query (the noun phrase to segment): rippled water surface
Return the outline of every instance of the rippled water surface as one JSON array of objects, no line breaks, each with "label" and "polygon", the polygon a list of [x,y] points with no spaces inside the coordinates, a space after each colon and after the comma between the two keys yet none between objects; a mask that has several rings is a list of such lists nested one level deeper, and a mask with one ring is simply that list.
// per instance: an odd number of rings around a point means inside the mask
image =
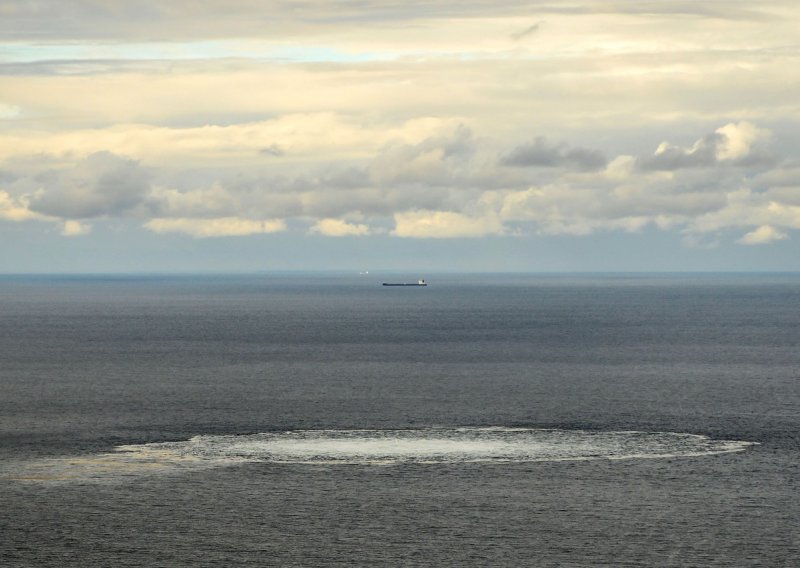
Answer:
[{"label": "rippled water surface", "polygon": [[388,289],[365,277],[307,275],[218,277],[2,277],[0,283],[0,559],[2,566],[471,566],[797,566],[800,560],[796,521],[800,516],[800,276],[428,276],[428,288]]}]

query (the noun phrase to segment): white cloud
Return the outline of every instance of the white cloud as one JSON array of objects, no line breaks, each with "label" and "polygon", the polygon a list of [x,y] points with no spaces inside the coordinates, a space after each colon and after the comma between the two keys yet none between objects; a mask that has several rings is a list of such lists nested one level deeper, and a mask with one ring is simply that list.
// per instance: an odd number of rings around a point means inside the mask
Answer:
[{"label": "white cloud", "polygon": [[391,234],[400,237],[425,238],[451,238],[474,237],[503,234],[505,231],[502,223],[496,215],[488,215],[481,217],[475,217],[456,212],[419,210],[415,211],[399,212],[394,215],[395,227]]},{"label": "white cloud", "polygon": [[712,167],[724,162],[732,162],[738,165],[771,165],[775,158],[767,154],[753,154],[754,147],[760,142],[769,139],[771,135],[770,130],[759,128],[749,122],[742,121],[738,123],[729,123],[698,140],[690,147],[683,147],[664,142],[660,144],[652,156],[643,156],[638,161],[638,165],[645,170],[673,171],[688,168]]},{"label": "white cloud", "polygon": [[232,217],[210,219],[172,218],[154,218],[143,225],[148,229],[157,233],[182,233],[197,238],[244,236],[256,234],[281,232],[286,230],[286,223],[282,220],[255,220]]},{"label": "white cloud", "polygon": [[737,242],[741,244],[750,245],[755,245],[768,244],[777,240],[782,240],[788,238],[788,234],[778,231],[773,227],[768,225],[764,225],[746,234],[740,239]]},{"label": "white cloud", "polygon": [[66,220],[63,224],[61,234],[69,237],[85,235],[89,234],[91,231],[91,225],[75,220]]},{"label": "white cloud", "polygon": [[768,225],[775,227],[800,228],[800,207],[787,205],[768,200],[766,195],[754,192],[746,187],[725,193],[725,203],[719,207],[704,214],[692,217],[687,224],[687,230],[696,233],[715,233],[726,229]]},{"label": "white cloud", "polygon": [[343,220],[330,218],[318,220],[310,230],[313,233],[317,233],[326,236],[334,237],[355,236],[362,236],[370,234],[371,231],[369,226],[365,224],[349,223]]},{"label": "white cloud", "polygon": [[768,138],[770,134],[768,130],[759,128],[749,122],[742,121],[738,123],[729,123],[715,131],[724,137],[717,146],[716,153],[717,159],[722,160],[733,160],[744,157],[749,154],[753,145],[758,141]]},{"label": "white cloud", "polygon": [[21,221],[39,218],[42,217],[29,209],[26,199],[14,199],[7,191],[0,191],[0,218],[12,221]]},{"label": "white cloud", "polygon": [[[71,129],[55,132],[45,128],[10,131],[0,134],[0,161],[22,156],[47,154],[73,160],[99,155],[115,154],[143,160],[152,165],[185,166],[212,165],[256,168],[268,164],[316,161],[325,162],[371,158],[386,144],[411,145],[443,135],[450,135],[458,119],[442,118],[421,118],[377,124],[366,119],[358,120],[344,114],[331,112],[308,113],[287,113],[271,119],[225,125],[207,125],[196,127],[158,126],[146,124],[116,124],[103,128]],[[280,146],[282,154],[277,156],[272,148]],[[257,91],[263,87],[256,85],[253,89]]]}]

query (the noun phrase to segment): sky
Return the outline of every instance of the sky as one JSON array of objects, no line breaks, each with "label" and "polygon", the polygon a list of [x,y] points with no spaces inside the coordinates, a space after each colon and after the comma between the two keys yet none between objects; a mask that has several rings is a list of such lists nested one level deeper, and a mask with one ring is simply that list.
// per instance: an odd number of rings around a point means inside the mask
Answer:
[{"label": "sky", "polygon": [[0,0],[0,273],[317,270],[486,271],[800,271],[800,4],[795,0],[571,0],[494,2],[489,0],[139,0]]}]

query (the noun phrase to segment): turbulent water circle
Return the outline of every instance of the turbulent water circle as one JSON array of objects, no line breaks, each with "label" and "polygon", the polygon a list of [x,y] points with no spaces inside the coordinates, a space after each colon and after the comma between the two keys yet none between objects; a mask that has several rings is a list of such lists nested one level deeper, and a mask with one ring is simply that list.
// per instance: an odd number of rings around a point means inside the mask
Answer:
[{"label": "turbulent water circle", "polygon": [[475,428],[396,430],[305,430],[247,435],[197,436],[185,441],[119,446],[111,453],[65,459],[42,460],[17,468],[3,477],[30,480],[106,479],[141,475],[148,472],[189,470],[223,466],[246,462],[262,462],[278,464],[353,465],[433,464],[535,462],[639,459],[705,456],[742,451],[754,443],[745,441],[715,440],[701,435],[666,432],[596,432],[592,431],[493,427]]},{"label": "turbulent water circle", "polygon": [[232,460],[316,464],[357,464],[511,462],[649,458],[708,455],[742,450],[751,444],[746,442],[713,440],[705,436],[679,433],[617,432],[601,432],[512,428],[459,428],[455,429],[382,430],[310,430],[237,436],[197,436],[185,442],[124,446],[117,450],[133,453],[171,452],[180,457],[207,460]]}]

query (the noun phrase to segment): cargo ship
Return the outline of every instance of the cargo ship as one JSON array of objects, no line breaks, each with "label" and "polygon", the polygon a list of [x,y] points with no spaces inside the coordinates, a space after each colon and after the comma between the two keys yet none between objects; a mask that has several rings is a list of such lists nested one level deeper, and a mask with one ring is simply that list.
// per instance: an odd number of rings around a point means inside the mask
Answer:
[{"label": "cargo ship", "polygon": [[381,285],[386,286],[427,286],[425,279],[421,279],[416,282],[410,283],[397,283],[385,282]]}]

